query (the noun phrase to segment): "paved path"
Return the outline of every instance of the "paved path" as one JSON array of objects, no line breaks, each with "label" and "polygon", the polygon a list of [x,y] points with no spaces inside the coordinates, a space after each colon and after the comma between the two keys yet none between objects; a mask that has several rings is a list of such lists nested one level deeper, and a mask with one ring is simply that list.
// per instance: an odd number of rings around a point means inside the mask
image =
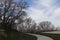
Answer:
[{"label": "paved path", "polygon": [[27,33],[30,35],[36,36],[37,38],[37,40],[54,40],[52,38],[45,36],[35,34]]}]

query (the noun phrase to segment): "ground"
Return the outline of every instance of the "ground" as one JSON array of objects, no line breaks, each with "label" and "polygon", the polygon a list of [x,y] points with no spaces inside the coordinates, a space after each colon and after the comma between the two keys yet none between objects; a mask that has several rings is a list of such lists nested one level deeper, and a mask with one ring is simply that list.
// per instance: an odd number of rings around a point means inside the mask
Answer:
[{"label": "ground", "polygon": [[37,38],[37,40],[54,40],[52,38],[45,36],[36,34],[28,33],[30,35],[36,36]]},{"label": "ground", "polygon": [[5,32],[0,31],[0,40],[36,40],[38,39],[34,36],[23,33],[13,31],[9,31]]},{"label": "ground", "polygon": [[60,31],[53,31],[49,32],[44,32],[39,34],[42,35],[50,37],[55,40],[60,40]]}]

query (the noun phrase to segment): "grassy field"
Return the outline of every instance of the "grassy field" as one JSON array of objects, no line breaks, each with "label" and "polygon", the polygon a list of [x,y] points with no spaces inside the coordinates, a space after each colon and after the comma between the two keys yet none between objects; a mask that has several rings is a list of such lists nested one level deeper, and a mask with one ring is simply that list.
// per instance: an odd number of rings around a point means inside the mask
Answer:
[{"label": "grassy field", "polygon": [[60,31],[52,31],[50,32],[44,32],[42,33],[47,33],[56,34],[60,34]]},{"label": "grassy field", "polygon": [[48,32],[38,33],[36,33],[42,35],[47,36],[55,40],[60,40],[60,31],[50,31],[52,32]]},{"label": "grassy field", "polygon": [[35,36],[29,35],[23,33],[13,32],[5,32],[7,33],[2,32],[2,35],[0,31],[0,33],[0,40],[37,40],[37,38]]}]

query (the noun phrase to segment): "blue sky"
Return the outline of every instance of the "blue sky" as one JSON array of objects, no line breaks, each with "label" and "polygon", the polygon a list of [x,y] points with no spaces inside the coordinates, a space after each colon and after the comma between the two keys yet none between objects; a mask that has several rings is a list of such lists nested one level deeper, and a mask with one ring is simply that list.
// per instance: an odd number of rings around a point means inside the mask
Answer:
[{"label": "blue sky", "polygon": [[57,26],[60,26],[60,0],[23,0],[26,1],[30,6],[26,11],[30,17],[38,23],[42,21],[51,21],[53,25],[54,24],[57,28]]}]

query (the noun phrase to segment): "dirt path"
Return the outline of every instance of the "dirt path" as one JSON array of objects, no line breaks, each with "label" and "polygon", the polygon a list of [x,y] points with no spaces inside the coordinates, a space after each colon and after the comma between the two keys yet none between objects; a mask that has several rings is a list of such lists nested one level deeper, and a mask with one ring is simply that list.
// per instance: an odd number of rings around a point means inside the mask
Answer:
[{"label": "dirt path", "polygon": [[36,36],[37,38],[37,40],[54,40],[52,38],[45,36],[35,34],[27,33],[30,35]]}]

